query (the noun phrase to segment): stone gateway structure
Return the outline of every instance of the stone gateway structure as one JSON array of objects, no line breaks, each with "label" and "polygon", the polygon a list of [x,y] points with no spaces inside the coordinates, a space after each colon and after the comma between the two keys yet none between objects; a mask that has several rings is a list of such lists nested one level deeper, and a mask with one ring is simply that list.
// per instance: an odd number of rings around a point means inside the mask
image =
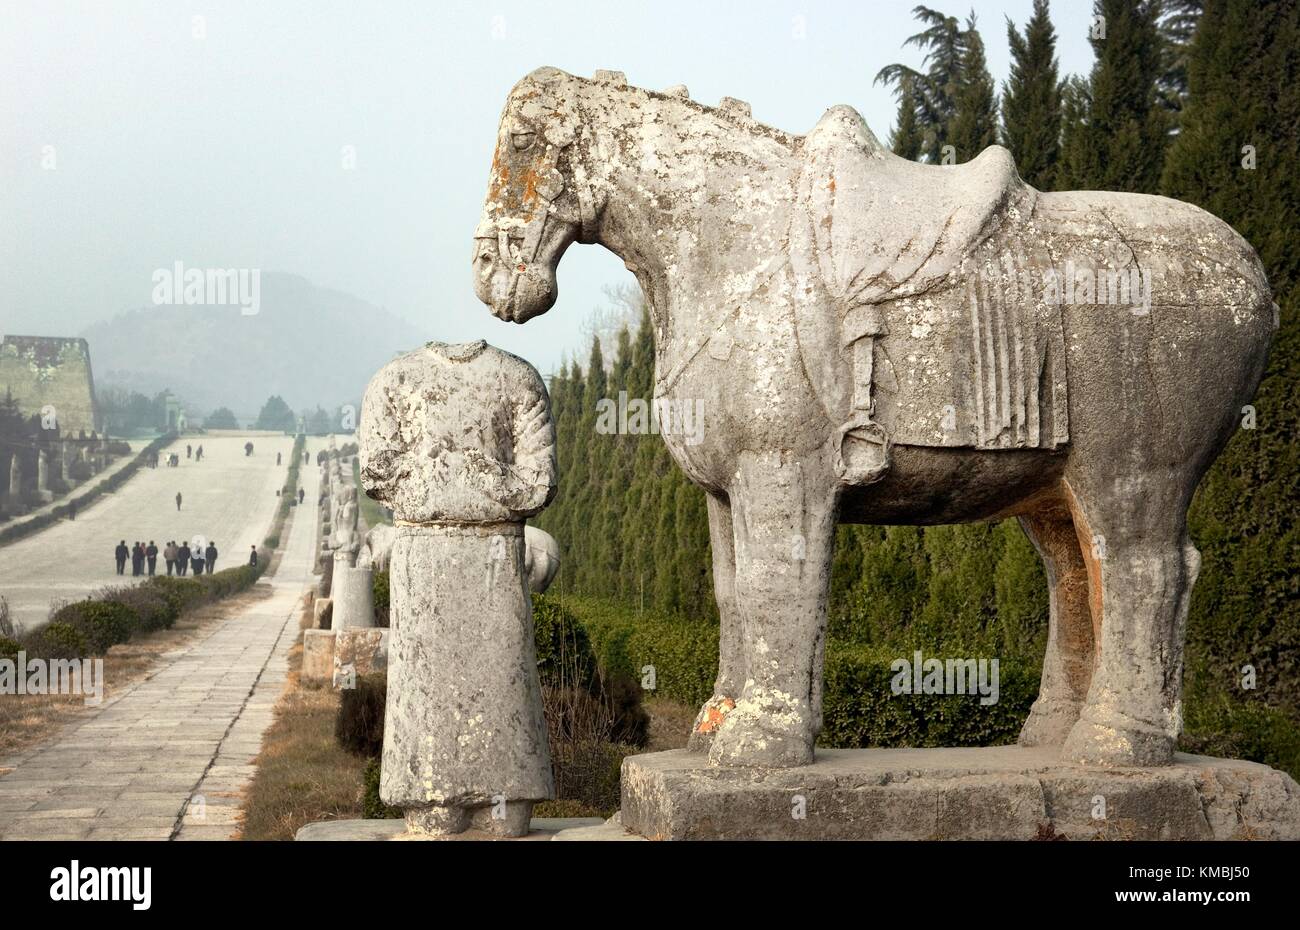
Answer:
[{"label": "stone gateway structure", "polygon": [[1234,229],[1197,207],[1160,197],[1102,192],[1040,192],[1022,182],[1000,147],[956,167],[910,164],[881,146],[852,107],[834,106],[806,137],[754,121],[747,104],[726,97],[716,108],[690,100],[683,86],[659,92],[630,87],[618,72],[599,72],[590,80],[543,68],[520,80],[506,100],[473,253],[475,293],[501,319],[523,323],[555,304],[557,264],[571,243],[600,244],[624,259],[648,298],[656,339],[655,399],[703,407],[698,445],[667,429],[662,438],[686,475],[707,491],[721,652],[714,694],[700,711],[690,745],[716,766],[777,768],[809,765],[821,721],[823,651],[831,548],[837,522],[926,525],[1017,517],[1044,560],[1052,587],[1049,637],[1040,693],[1020,738],[1025,746],[1051,747],[1065,762],[1107,766],[1166,766],[1180,728],[1184,625],[1200,558],[1187,533],[1186,510],[1197,484],[1234,431],[1262,376],[1278,315],[1258,257]]},{"label": "stone gateway structure", "polygon": [[61,436],[73,439],[83,432],[88,436],[103,429],[96,402],[89,346],[85,339],[73,338],[6,335],[0,343],[0,397],[11,394],[25,418],[41,414],[44,408],[53,407]]}]

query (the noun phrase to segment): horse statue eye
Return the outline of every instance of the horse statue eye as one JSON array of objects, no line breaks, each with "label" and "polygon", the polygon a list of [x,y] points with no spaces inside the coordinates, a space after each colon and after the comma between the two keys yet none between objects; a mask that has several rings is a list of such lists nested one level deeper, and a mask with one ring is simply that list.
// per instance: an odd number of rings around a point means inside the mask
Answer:
[{"label": "horse statue eye", "polygon": [[511,139],[513,147],[516,151],[522,151],[528,149],[533,144],[535,137],[535,133],[531,132],[525,132],[521,133],[516,133],[512,134]]}]

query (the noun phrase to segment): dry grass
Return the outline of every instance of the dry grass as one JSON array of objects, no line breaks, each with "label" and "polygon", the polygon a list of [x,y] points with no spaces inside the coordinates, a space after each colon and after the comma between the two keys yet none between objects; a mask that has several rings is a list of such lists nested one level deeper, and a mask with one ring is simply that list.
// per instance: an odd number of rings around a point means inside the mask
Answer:
[{"label": "dry grass", "polygon": [[[107,699],[149,677],[157,668],[164,657],[186,650],[208,635],[216,624],[270,596],[272,592],[266,587],[251,589],[220,601],[198,607],[185,613],[171,629],[136,636],[129,642],[113,646],[104,657],[104,698]],[[81,695],[5,695],[0,701],[0,758],[20,752],[54,736],[65,726],[78,720],[90,710]]]},{"label": "dry grass", "polygon": [[[275,720],[263,737],[262,750],[255,760],[256,772],[243,800],[241,840],[291,840],[300,827],[314,821],[357,819],[362,817],[362,773],[366,762],[340,748],[334,734],[339,698],[332,689],[308,689],[301,687],[302,637],[289,652],[289,671],[285,687],[275,709]],[[312,606],[309,594],[299,624],[300,631],[312,626]]]},{"label": "dry grass", "polygon": [[644,700],[644,707],[650,717],[650,724],[647,744],[644,752],[654,752],[685,748],[698,709],[668,698],[660,697],[650,697]]}]

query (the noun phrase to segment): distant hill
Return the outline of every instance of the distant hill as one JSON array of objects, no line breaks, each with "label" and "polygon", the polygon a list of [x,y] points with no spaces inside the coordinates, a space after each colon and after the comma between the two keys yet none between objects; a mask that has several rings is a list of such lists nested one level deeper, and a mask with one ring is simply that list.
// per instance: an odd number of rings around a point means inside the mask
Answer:
[{"label": "distant hill", "polygon": [[402,319],[346,293],[320,288],[297,275],[264,272],[261,276],[259,313],[244,317],[237,306],[154,306],[130,311],[86,329],[82,334],[89,343],[97,385],[117,385],[149,395],[169,388],[183,400],[189,413],[206,413],[223,406],[231,408],[242,425],[253,419],[269,396],[278,393],[296,412],[319,404],[331,410],[341,404],[358,402],[372,374],[396,353],[414,348],[430,338]]}]

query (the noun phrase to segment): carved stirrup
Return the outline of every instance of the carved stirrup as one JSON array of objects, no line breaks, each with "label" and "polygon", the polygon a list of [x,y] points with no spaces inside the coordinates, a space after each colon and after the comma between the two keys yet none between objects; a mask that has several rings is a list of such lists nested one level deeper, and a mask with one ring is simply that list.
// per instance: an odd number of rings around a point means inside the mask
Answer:
[{"label": "carved stirrup", "polygon": [[[833,443],[833,466],[837,477],[846,484],[859,485],[870,484],[880,479],[890,466],[892,441],[886,430],[865,412],[860,412],[837,429]],[[874,457],[876,461],[864,468],[849,469],[843,455],[843,445],[851,436],[880,448]]]}]

